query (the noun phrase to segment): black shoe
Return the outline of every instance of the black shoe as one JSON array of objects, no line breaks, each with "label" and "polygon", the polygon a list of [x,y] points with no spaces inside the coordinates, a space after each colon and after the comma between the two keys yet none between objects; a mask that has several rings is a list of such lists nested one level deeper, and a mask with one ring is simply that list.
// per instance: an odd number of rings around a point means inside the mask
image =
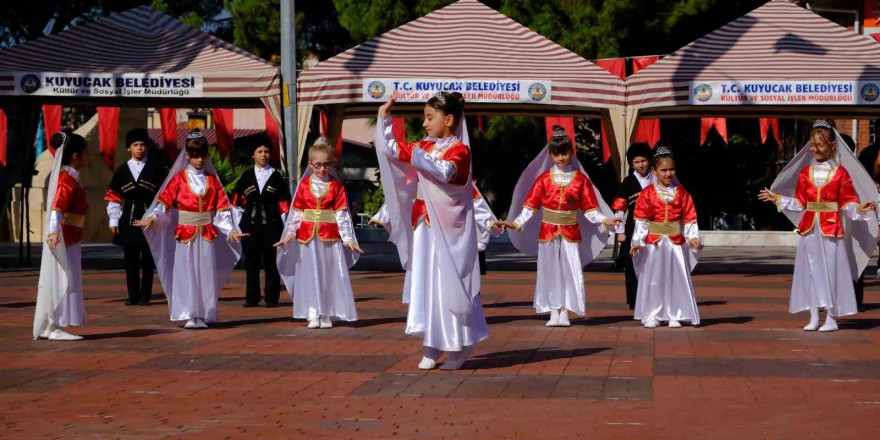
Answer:
[{"label": "black shoe", "polygon": [[278,303],[265,303],[264,307],[265,306],[267,308],[275,308],[279,306]]},{"label": "black shoe", "polygon": [[258,307],[259,305],[259,303],[245,302],[243,305],[243,307],[247,308]]},{"label": "black shoe", "polygon": [[137,304],[140,306],[149,306],[151,303],[149,299],[143,299]]},{"label": "black shoe", "polygon": [[130,300],[126,300],[124,303],[125,306],[131,306],[138,305],[138,303],[137,302],[133,302]]}]

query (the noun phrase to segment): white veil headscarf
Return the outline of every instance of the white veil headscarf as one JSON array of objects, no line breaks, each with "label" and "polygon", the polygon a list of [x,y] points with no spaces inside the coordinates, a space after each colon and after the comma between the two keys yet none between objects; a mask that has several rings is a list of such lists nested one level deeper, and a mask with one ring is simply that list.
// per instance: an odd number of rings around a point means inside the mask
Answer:
[{"label": "white veil headscarf", "polygon": [[[296,266],[300,258],[300,243],[296,241],[296,231],[292,232],[293,237],[293,241],[285,246],[278,248],[276,252],[276,263],[279,274],[289,294],[292,298],[294,294],[295,278],[295,272]],[[343,245],[343,253],[349,270],[358,260],[360,254],[352,251],[347,247]],[[288,234],[289,229],[293,223],[293,201],[291,201],[291,211],[286,218],[282,232],[282,237]],[[308,181],[308,177],[312,174],[312,169],[309,167],[299,181],[296,189],[293,194],[294,199],[299,190],[299,186]],[[353,239],[355,244],[359,246],[354,229],[352,231]],[[331,170],[330,175],[341,182],[336,173]],[[312,239],[318,239],[317,236]]]},{"label": "white veil headscarf", "polygon": [[[876,216],[870,215],[868,221],[853,221],[841,215],[844,227],[847,252],[853,279],[858,279],[865,268],[877,244],[878,224]],[[846,169],[850,176],[859,198],[860,204],[876,200],[878,192],[873,180],[847,145],[836,129],[832,129],[834,134],[836,147],[832,157],[835,162]],[[793,197],[801,170],[810,165],[813,159],[809,142],[798,152],[779,174],[771,186],[771,191],[786,196]],[[784,210],[786,216],[797,228],[803,215],[803,211],[799,212]]]},{"label": "white veil headscarf", "polygon": [[[524,207],[524,203],[536,179],[554,165],[549,152],[549,147],[545,146],[526,168],[519,178],[514,190],[508,216],[511,221],[519,216]],[[578,225],[581,231],[582,237],[579,247],[579,253],[582,265],[585,266],[591,262],[607,244],[608,232],[603,230],[602,225],[595,225],[586,220],[585,215],[577,215]],[[535,215],[536,219],[526,224],[521,232],[508,228],[508,235],[512,244],[522,253],[532,256],[538,256],[538,247],[542,208]],[[604,200],[598,189],[592,182],[577,157],[573,155],[572,160],[576,170],[586,176],[591,183],[598,203],[600,212],[608,218],[612,217],[613,213]]]},{"label": "white veil headscarf", "polygon": [[[437,263],[442,274],[453,274],[457,276],[443,276],[438,280],[443,302],[455,316],[467,317],[472,309],[472,302],[481,289],[477,255],[477,238],[473,206],[473,193],[472,170],[468,170],[467,182],[460,186],[442,182],[410,165],[396,160],[389,160],[390,149],[385,144],[385,134],[382,130],[382,124],[376,124],[375,142],[389,219],[392,226],[389,240],[396,245],[404,270],[411,270],[413,231],[410,223],[412,208],[421,184],[421,196],[425,202],[431,223],[431,236]],[[454,134],[464,145],[470,148],[469,136],[464,112],[462,112]]]},{"label": "white veil headscarf", "polygon": [[[177,208],[168,207],[165,217],[144,232],[145,237],[155,261],[160,281],[162,285],[170,312],[172,304],[173,269],[175,262],[175,252],[176,246],[175,231],[179,217]],[[219,287],[223,285],[239,260],[241,252],[241,243],[230,243],[228,236],[221,240],[214,240],[218,245],[215,249],[215,263],[213,267]],[[187,168],[189,164],[184,151],[180,151],[177,158],[164,181],[141,220],[146,220],[159,203],[159,198],[171,180]],[[206,156],[205,174],[212,174],[217,178],[217,172],[210,158]],[[238,225],[233,216],[233,230],[238,230]]]},{"label": "white veil headscarf", "polygon": [[62,228],[59,227],[59,241],[54,250],[48,244],[50,218],[53,214],[52,210],[58,183],[64,149],[70,136],[65,133],[64,140],[61,147],[56,150],[48,187],[47,202],[48,209],[45,217],[42,255],[33,329],[33,336],[35,340],[55,322],[56,309],[66,299],[70,276],[70,270]]}]

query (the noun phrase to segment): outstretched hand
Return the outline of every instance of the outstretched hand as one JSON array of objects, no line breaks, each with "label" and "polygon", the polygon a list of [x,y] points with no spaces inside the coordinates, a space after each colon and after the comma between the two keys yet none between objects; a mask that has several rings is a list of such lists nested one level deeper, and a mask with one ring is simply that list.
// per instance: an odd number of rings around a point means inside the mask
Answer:
[{"label": "outstretched hand", "polygon": [[280,247],[285,246],[291,242],[293,238],[291,234],[285,234],[282,239],[272,246],[276,248]]},{"label": "outstretched hand", "polygon": [[875,202],[871,201],[872,202],[867,202],[861,205],[859,205],[858,210],[861,212],[867,212],[874,211],[876,208]]},{"label": "outstretched hand", "polygon": [[362,254],[366,252],[356,244],[352,242],[344,243],[346,247],[353,252],[356,252]]},{"label": "outstretched hand", "polygon": [[703,249],[703,245],[700,239],[696,238],[693,238],[689,240],[689,244],[694,248],[698,250],[702,250]]},{"label": "outstretched hand", "polygon": [[137,219],[132,222],[132,225],[140,227],[142,227],[144,231],[148,230],[155,222],[155,217],[151,217],[153,216],[147,218],[147,220],[141,220]]},{"label": "outstretched hand", "polygon": [[775,203],[778,199],[779,195],[773,192],[765,187],[759,192],[758,196],[759,200],[767,202],[771,202]]},{"label": "outstretched hand", "polygon": [[398,91],[394,91],[390,97],[388,101],[379,108],[379,117],[384,118],[390,116],[390,110],[396,101],[398,95]]},{"label": "outstretched hand", "polygon": [[239,243],[242,237],[248,237],[251,235],[248,233],[243,233],[236,231],[231,231],[230,234],[230,239],[232,242]]}]

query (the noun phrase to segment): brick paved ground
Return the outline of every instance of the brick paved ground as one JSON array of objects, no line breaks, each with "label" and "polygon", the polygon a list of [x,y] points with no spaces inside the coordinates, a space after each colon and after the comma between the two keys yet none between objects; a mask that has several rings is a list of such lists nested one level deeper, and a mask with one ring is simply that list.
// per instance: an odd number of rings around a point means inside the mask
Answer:
[{"label": "brick paved ground", "polygon": [[697,275],[695,279],[703,324],[700,328],[646,330],[636,323],[623,303],[622,274],[588,271],[588,318],[573,320],[571,329],[547,329],[530,308],[534,272],[492,272],[484,278],[483,300],[492,333],[461,371],[421,373],[416,367],[421,355],[420,341],[403,335],[405,310],[399,301],[402,273],[354,272],[353,277],[361,321],[328,330],[307,330],[302,322],[291,322],[289,298],[281,309],[242,309],[244,273],[238,270],[221,297],[220,324],[208,331],[187,331],[169,322],[164,301],[150,307],[123,307],[124,274],[120,271],[87,271],[84,278],[89,325],[80,329],[86,341],[71,343],[30,340],[37,277],[36,271],[0,272],[0,439],[52,438],[211,439],[234,438],[550,438],[753,439],[876,438],[880,410],[880,283],[870,280],[867,294],[870,311],[842,321],[840,332],[823,334],[799,331],[807,316],[786,313],[790,275]]}]

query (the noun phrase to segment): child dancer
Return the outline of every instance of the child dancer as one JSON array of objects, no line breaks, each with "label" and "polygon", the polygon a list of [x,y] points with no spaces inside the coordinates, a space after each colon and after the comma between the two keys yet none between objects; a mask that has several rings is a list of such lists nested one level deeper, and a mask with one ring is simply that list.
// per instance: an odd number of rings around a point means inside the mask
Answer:
[{"label": "child dancer", "polygon": [[[208,155],[208,143],[202,133],[196,130],[187,137],[185,154],[179,156],[153,203],[143,218],[134,224],[144,228],[146,238],[156,259],[157,267],[169,306],[171,321],[186,320],[185,329],[208,328],[207,322],[217,322],[217,307],[220,290],[237,262],[241,253],[239,243],[240,237],[248,235],[238,232],[233,222],[229,202]],[[156,223],[160,225],[156,228],[150,228]]]},{"label": "child dancer", "polygon": [[280,295],[280,279],[276,264],[276,250],[273,246],[281,237],[286,216],[289,211],[291,198],[287,183],[281,175],[269,164],[271,156],[268,137],[254,144],[252,155],[254,162],[254,167],[243,174],[238,181],[233,196],[234,212],[239,213],[237,222],[242,232],[252,234],[241,241],[245,257],[247,276],[246,297],[244,307],[254,307],[260,304],[260,269],[265,271],[265,287],[264,294],[266,307],[277,307]]},{"label": "child dancer", "polygon": [[[480,271],[481,275],[485,274],[484,260],[485,258],[485,251],[492,236],[498,236],[503,232],[501,228],[497,227],[498,221],[485,199],[474,184],[473,202],[474,206],[475,223],[478,237],[477,244],[480,259]],[[372,217],[368,223],[374,225],[383,227],[390,237],[392,234],[392,226],[389,217],[387,204],[383,203],[377,213]],[[403,304],[409,304],[409,299],[408,295],[410,290],[407,286],[409,285],[411,275],[411,271],[406,271]]]},{"label": "child dancer", "polygon": [[650,161],[651,155],[651,150],[647,143],[637,143],[630,146],[627,151],[627,158],[631,172],[619,185],[617,194],[612,206],[616,216],[623,217],[625,212],[625,224],[618,225],[616,230],[617,240],[620,244],[618,261],[622,263],[624,268],[626,287],[626,300],[630,310],[634,310],[638,285],[638,281],[630,254],[631,242],[634,230],[635,223],[633,215],[637,199],[642,190],[655,182],[654,175],[651,171]]},{"label": "child dancer", "polygon": [[[858,313],[852,280],[858,279],[876,245],[877,223],[873,211],[877,191],[873,182],[829,121],[814,121],[809,142],[782,171],[772,185],[772,190],[764,188],[759,195],[760,200],[776,203],[779,210],[784,212],[796,226],[801,238],[797,249],[789,309],[793,313],[810,310],[810,322],[802,328],[806,331],[834,331],[838,329],[836,318]],[[819,326],[819,308],[827,310],[824,325]],[[868,201],[860,205],[859,200]]]},{"label": "child dancer", "polygon": [[452,353],[441,369],[457,369],[463,365],[476,343],[485,340],[489,334],[479,295],[480,284],[471,172],[471,157],[463,111],[464,99],[460,93],[438,92],[424,105],[426,140],[411,143],[394,138],[390,114],[396,95],[379,109],[376,134],[376,146],[392,231],[391,241],[396,244],[405,269],[412,273],[403,296],[410,299],[406,333],[423,337],[424,355],[419,364],[419,369],[434,369],[443,351]]},{"label": "child dancer", "polygon": [[145,306],[150,304],[155,266],[154,260],[141,228],[133,226],[133,222],[142,218],[147,208],[155,197],[161,184],[168,176],[160,158],[151,160],[148,155],[150,141],[146,129],[133,129],[126,134],[126,144],[132,158],[115,171],[104,199],[108,202],[107,209],[110,230],[114,234],[113,243],[123,247],[128,295],[125,305],[140,305]]},{"label": "child dancer", "polygon": [[[679,328],[684,320],[699,326],[699,316],[690,274],[696,264],[702,245],[697,223],[697,215],[691,196],[675,179],[675,165],[671,151],[663,146],[656,148],[652,164],[656,182],[642,190],[638,197],[634,211],[635,225],[630,253],[639,279],[635,308],[635,319],[639,319],[647,329],[657,327],[661,321],[667,321],[670,328]],[[689,249],[683,248],[686,240]]]},{"label": "child dancer", "polygon": [[[349,211],[345,189],[340,181],[331,174],[333,155],[333,150],[326,138],[318,138],[309,149],[309,171],[301,180],[294,195],[292,212],[287,221],[284,237],[274,246],[282,248],[278,251],[278,267],[287,288],[293,299],[293,318],[308,320],[308,328],[332,328],[331,319],[355,322],[357,315],[348,270],[356,261],[355,254],[364,252],[358,245]],[[295,236],[297,243],[289,246]]]},{"label": "child dancer", "polygon": [[[618,224],[621,220],[613,216],[577,160],[569,134],[560,126],[554,126],[552,135],[546,147],[527,168],[517,183],[509,213],[515,220],[502,222],[509,229],[511,241],[521,252],[534,256],[537,247],[538,274],[533,305],[537,313],[551,313],[547,327],[570,327],[568,310],[582,316],[586,313],[583,267],[593,260],[608,240],[605,227]],[[523,228],[540,213],[540,227]],[[526,188],[530,188],[524,198]]]},{"label": "child dancer", "polygon": [[84,138],[66,129],[52,136],[49,144],[55,148],[55,161],[49,184],[47,201],[52,205],[46,216],[46,237],[43,249],[32,337],[60,341],[82,340],[82,337],[68,333],[62,328],[84,325],[86,316],[82,293],[81,252],[80,241],[84,218],[88,208],[85,191],[78,172],[88,164],[88,155]]}]

